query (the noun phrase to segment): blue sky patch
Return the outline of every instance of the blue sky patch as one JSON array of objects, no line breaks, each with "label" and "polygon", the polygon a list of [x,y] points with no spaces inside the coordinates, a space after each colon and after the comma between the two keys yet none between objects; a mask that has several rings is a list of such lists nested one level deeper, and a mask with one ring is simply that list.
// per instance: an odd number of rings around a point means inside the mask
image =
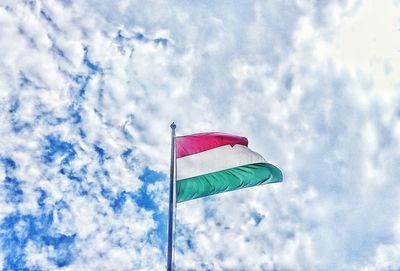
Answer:
[{"label": "blue sky patch", "polygon": [[6,177],[3,182],[3,186],[6,192],[6,202],[9,203],[17,204],[22,202],[24,193],[21,187],[21,181],[15,178],[11,177]]},{"label": "blue sky patch", "polygon": [[5,172],[7,176],[11,175],[17,167],[15,161],[9,157],[0,157],[0,162],[4,165],[5,169]]},{"label": "blue sky patch", "polygon": [[46,137],[46,142],[44,148],[43,154],[42,155],[42,159],[45,164],[49,164],[53,162],[58,157],[63,157],[61,164],[63,165],[67,164],[74,159],[75,159],[76,155],[73,144],[70,143],[62,140],[57,136],[53,135],[49,135],[47,136]]},{"label": "blue sky patch", "polygon": [[88,67],[91,74],[101,71],[101,70],[100,66],[97,65],[92,62],[89,58],[88,53],[89,55],[89,50],[87,46],[85,47],[84,48],[84,56],[83,63]]},{"label": "blue sky patch", "polygon": [[28,215],[23,215],[17,212],[9,215],[2,220],[0,226],[0,238],[2,250],[5,255],[4,264],[4,270],[27,270],[26,261],[25,249],[28,242],[30,240],[41,246],[51,246],[56,250],[56,255],[48,258],[48,259],[60,267],[68,265],[73,262],[75,255],[74,249],[75,235],[54,234],[50,233],[50,228],[53,222],[53,217],[52,213],[44,213],[38,216]]},{"label": "blue sky patch", "polygon": [[108,156],[107,157],[105,150],[99,146],[95,144],[93,145],[95,152],[96,152],[98,156],[98,160],[100,165],[103,165],[105,160],[108,159],[112,158]]}]

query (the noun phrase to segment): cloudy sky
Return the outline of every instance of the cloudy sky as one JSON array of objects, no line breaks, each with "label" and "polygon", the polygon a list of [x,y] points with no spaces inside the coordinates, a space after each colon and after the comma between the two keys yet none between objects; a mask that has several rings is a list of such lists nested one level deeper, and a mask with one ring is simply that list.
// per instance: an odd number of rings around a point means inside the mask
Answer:
[{"label": "cloudy sky", "polygon": [[170,122],[176,121],[178,135],[210,131],[221,131],[246,136],[250,147],[283,170],[284,182],[214,196],[182,203],[177,207],[176,270],[400,270],[400,264],[400,151],[400,0],[330,1],[283,1],[247,0],[227,1],[45,0],[0,0],[0,269],[6,270],[161,270],[165,268]]}]

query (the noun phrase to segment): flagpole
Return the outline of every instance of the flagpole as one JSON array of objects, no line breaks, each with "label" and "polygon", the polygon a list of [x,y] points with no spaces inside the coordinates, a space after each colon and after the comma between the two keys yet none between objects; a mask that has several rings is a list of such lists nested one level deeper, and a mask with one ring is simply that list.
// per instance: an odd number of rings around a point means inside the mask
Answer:
[{"label": "flagpole", "polygon": [[174,122],[170,125],[171,131],[171,149],[170,172],[170,180],[169,203],[169,210],[168,233],[168,240],[167,263],[167,271],[172,271],[174,268],[174,242],[175,218],[176,196],[176,188],[175,183],[176,171],[175,173],[176,168],[175,161],[176,163],[175,146],[175,132],[176,126]]}]

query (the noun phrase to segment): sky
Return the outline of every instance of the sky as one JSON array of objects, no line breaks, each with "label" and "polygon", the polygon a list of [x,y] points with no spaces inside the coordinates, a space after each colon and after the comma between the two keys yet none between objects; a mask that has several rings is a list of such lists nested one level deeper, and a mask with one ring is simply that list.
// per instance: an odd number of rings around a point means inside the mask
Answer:
[{"label": "sky", "polygon": [[400,165],[400,0],[301,1],[228,0],[214,1],[119,0],[107,1],[81,0],[0,0],[0,270],[165,270],[166,252],[170,135],[170,122],[175,121],[178,135],[202,132],[219,131],[245,136],[249,139],[249,146],[282,170],[285,182],[240,190],[182,203],[177,206],[175,266],[180,270],[400,270],[400,185],[398,176]]}]

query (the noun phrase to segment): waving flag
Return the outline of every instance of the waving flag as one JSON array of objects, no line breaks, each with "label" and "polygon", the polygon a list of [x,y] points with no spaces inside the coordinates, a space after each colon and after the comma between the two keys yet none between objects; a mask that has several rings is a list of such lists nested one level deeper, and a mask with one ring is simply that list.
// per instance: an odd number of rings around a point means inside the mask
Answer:
[{"label": "waving flag", "polygon": [[176,137],[176,151],[177,165],[176,188],[176,201],[181,202],[215,194],[269,183],[282,182],[282,173],[278,168],[271,164],[267,163],[262,156],[248,148],[248,140],[244,137],[221,133],[202,133]]}]

